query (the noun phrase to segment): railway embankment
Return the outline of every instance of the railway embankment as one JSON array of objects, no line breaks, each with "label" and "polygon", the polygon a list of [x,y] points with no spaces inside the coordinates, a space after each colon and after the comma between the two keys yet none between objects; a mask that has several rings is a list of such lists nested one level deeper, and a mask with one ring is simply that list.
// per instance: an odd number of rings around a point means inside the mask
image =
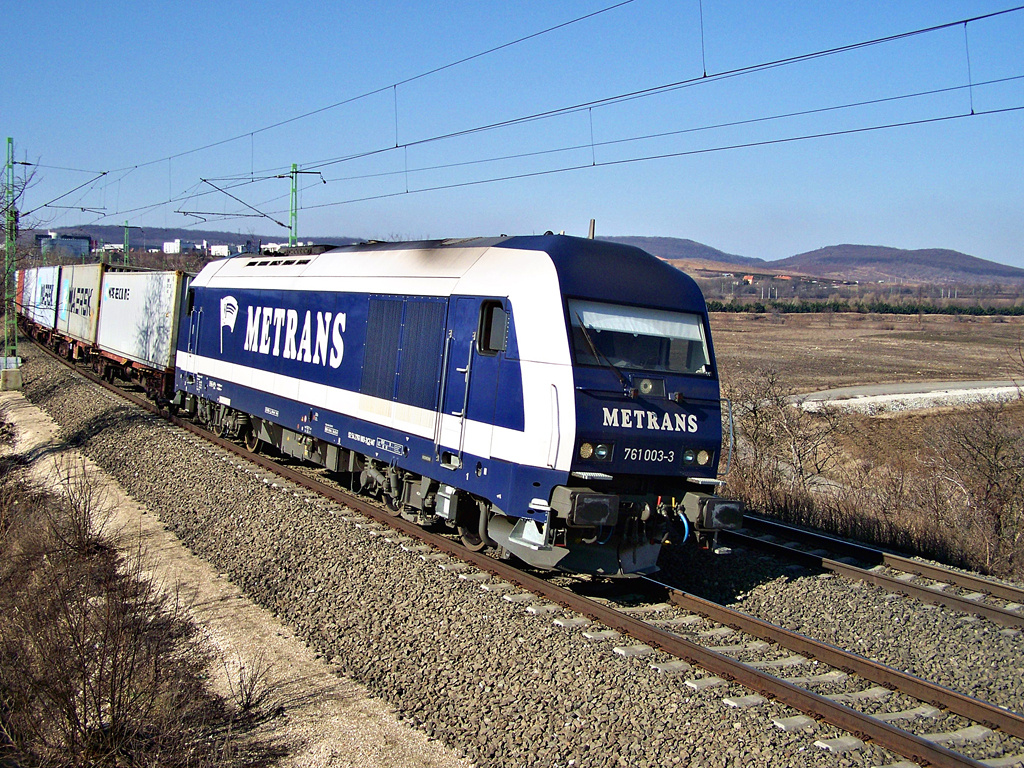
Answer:
[{"label": "railway embankment", "polygon": [[[772,721],[797,714],[771,701],[739,710],[724,702],[750,693],[735,684],[695,691],[681,677],[653,672],[649,660],[612,654],[612,642],[588,640],[581,632],[553,625],[551,615],[527,613],[523,605],[422,557],[413,545],[403,548],[344,508],[296,488],[106,395],[39,355],[26,362],[26,395],[57,421],[63,440],[96,462],[218,575],[211,579],[233,585],[276,616],[286,629],[304,642],[317,668],[350,677],[421,733],[450,745],[478,766],[533,765],[871,766],[894,763],[898,758],[870,745],[838,757],[813,745],[841,734],[829,726],[812,725],[808,731],[783,731]],[[772,559],[736,553],[716,560],[667,557],[666,574],[692,591],[737,604],[766,619],[861,650],[894,666],[926,675],[938,669],[949,686],[1018,710],[1023,700],[1024,656],[1019,637],[951,612],[890,599],[882,592],[802,570],[785,571]]]},{"label": "railway embankment", "polygon": [[[202,741],[202,765],[241,765],[270,760],[276,765],[309,768],[357,765],[372,768],[416,767],[453,768],[469,765],[449,749],[404,725],[386,705],[369,695],[364,686],[339,675],[269,611],[260,607],[208,562],[192,554],[149,507],[129,495],[113,477],[71,445],[89,449],[82,432],[67,433],[49,415],[16,392],[0,393],[0,406],[10,438],[2,453],[22,467],[23,478],[39,488],[63,495],[69,482],[91,498],[97,533],[139,560],[139,572],[152,587],[182,608],[181,617],[199,628],[192,653],[201,650],[209,656],[197,679],[207,679],[211,710],[245,707],[252,718],[232,724],[229,712],[223,716],[225,727],[209,726],[212,741]],[[156,765],[175,758],[165,747]]]}]

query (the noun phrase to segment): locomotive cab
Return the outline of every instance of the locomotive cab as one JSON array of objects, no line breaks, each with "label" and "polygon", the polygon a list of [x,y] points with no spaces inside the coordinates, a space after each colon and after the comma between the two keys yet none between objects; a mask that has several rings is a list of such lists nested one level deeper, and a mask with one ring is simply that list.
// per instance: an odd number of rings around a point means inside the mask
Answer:
[{"label": "locomotive cab", "polygon": [[719,393],[704,315],[700,313],[570,298],[566,304],[576,389],[577,432],[568,485],[556,488],[550,504],[563,528],[564,545],[575,553],[559,566],[577,571],[579,559],[586,559],[594,570],[612,575],[651,572],[672,523],[679,525],[684,539],[691,529],[701,543],[710,543],[719,529],[739,527],[743,515],[738,503],[719,498],[709,491],[715,487],[722,442],[722,431]]},{"label": "locomotive cab", "polygon": [[[692,278],[638,249],[555,237],[543,243],[558,272],[573,386],[574,436],[566,481],[552,488],[546,499],[534,499],[530,508],[548,514],[544,521],[520,519],[503,543],[518,552],[526,545],[536,550],[529,555],[536,563],[547,551],[552,568],[612,576],[654,572],[661,546],[674,528],[673,540],[680,542],[692,534],[703,546],[714,546],[718,531],[742,525],[742,505],[715,495],[722,446],[722,413],[718,379],[704,298]],[[564,252],[567,239],[572,241],[572,254]]]}]

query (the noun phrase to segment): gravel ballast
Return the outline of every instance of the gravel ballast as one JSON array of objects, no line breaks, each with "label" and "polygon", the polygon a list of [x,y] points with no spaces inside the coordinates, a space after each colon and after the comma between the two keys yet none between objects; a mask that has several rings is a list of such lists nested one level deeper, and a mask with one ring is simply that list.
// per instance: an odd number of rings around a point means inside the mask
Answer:
[{"label": "gravel ballast", "polygon": [[[332,669],[361,683],[423,732],[457,749],[479,766],[726,766],[886,765],[899,758],[872,746],[838,756],[816,748],[813,741],[843,734],[821,723],[809,731],[787,732],[772,726],[772,719],[799,714],[772,702],[747,709],[730,709],[721,698],[752,693],[734,684],[694,693],[680,676],[659,675],[649,666],[667,657],[623,658],[613,654],[614,641],[586,641],[581,630],[553,626],[557,614],[529,615],[522,604],[511,603],[356,525],[353,513],[286,484],[114,398],[37,353],[29,352],[23,369],[26,396],[47,410],[62,428],[62,437],[109,471],[128,492],[154,510],[180,540],[289,625]],[[943,610],[926,610],[911,600],[889,601],[881,591],[814,576],[779,577],[772,562],[752,557],[743,561],[720,559],[701,576],[713,582],[704,593],[694,578],[692,591],[714,598],[718,592],[742,598],[739,605],[752,613],[1019,711],[1024,667],[1021,636],[1002,635],[996,627]]]}]

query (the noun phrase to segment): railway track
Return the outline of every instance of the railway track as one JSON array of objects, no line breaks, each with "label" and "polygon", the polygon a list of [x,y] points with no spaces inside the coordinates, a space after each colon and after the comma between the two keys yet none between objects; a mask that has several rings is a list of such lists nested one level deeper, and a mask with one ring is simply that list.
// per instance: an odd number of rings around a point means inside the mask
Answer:
[{"label": "railway track", "polygon": [[993,580],[889,553],[881,550],[755,516],[746,516],[744,530],[722,532],[721,537],[724,542],[761,550],[794,560],[809,567],[836,573],[846,578],[867,582],[892,592],[903,594],[933,604],[983,617],[1002,626],[1020,629],[1024,628],[1024,589]]},{"label": "railway track", "polygon": [[[626,636],[645,647],[658,649],[688,664],[694,664],[707,671],[709,676],[733,681],[795,709],[816,720],[824,721],[918,763],[943,766],[976,766],[985,764],[942,745],[938,740],[916,735],[885,720],[821,695],[773,673],[733,658],[730,654],[690,640],[673,631],[630,612],[584,597],[504,562],[468,550],[444,536],[427,531],[363,499],[313,479],[309,475],[214,436],[186,421],[170,417],[171,423],[292,482],[360,512],[376,525],[389,526],[439,557],[459,560],[487,573]],[[1019,714],[982,702],[809,639],[741,613],[669,588],[668,599],[681,609],[757,637],[762,637],[794,652],[905,693],[921,701],[968,718],[982,728],[992,728],[1017,738],[1024,738],[1024,719]],[[108,384],[76,368],[79,373],[155,413],[159,410],[144,398]]]}]

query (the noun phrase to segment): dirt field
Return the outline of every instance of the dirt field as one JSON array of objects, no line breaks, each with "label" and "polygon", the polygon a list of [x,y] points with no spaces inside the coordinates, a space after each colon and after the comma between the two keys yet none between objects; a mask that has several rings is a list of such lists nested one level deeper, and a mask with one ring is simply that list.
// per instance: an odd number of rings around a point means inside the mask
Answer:
[{"label": "dirt field", "polygon": [[1024,317],[980,318],[937,315],[911,316],[843,314],[771,315],[712,313],[711,329],[721,377],[725,383],[767,366],[777,369],[788,384],[801,393],[851,385],[919,381],[1008,379],[1020,375],[1019,346],[1024,335]]},{"label": "dirt field", "polygon": [[[1024,560],[1019,555],[1024,537],[1024,478],[1018,461],[1024,449],[1024,403],[932,407],[919,410],[898,409],[873,416],[847,412],[798,418],[785,405],[789,395],[839,387],[896,383],[1013,380],[1024,382],[1024,318],[974,318],[860,315],[715,315],[710,321],[724,389],[741,413],[737,427],[748,450],[741,453],[729,479],[728,493],[756,509],[789,521],[1005,578],[1024,579]],[[773,369],[774,375],[758,374],[763,368]]]}]

